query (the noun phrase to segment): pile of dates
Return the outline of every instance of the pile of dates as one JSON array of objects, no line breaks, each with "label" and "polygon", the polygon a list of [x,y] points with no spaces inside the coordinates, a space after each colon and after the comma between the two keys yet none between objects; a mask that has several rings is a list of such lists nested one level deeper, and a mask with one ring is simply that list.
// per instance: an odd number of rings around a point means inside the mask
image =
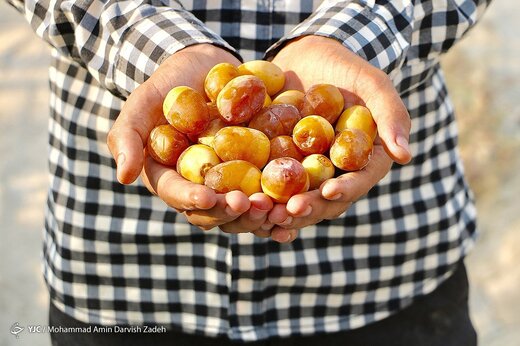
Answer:
[{"label": "pile of dates", "polygon": [[217,64],[208,72],[204,83],[205,95],[187,86],[174,87],[166,96],[163,106],[164,115],[168,123],[155,127],[148,138],[147,151],[159,163],[174,167],[181,176],[194,183],[204,184],[219,193],[240,190],[249,196],[257,192],[264,192],[276,202],[285,203],[293,195],[317,188],[326,180],[333,177],[337,170],[352,171],[363,169],[369,162],[373,149],[373,142],[377,134],[377,128],[370,112],[365,106],[357,105],[344,109],[344,98],[336,86],[328,84],[315,84],[304,92],[297,90],[283,90],[286,77],[279,67],[269,61],[255,60],[236,66],[226,63]]}]

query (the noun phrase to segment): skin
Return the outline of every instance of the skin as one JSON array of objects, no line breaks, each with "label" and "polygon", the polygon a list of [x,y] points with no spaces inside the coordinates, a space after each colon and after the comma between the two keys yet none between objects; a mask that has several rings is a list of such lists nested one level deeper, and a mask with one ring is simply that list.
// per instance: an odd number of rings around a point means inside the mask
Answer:
[{"label": "skin", "polygon": [[[321,189],[293,196],[287,203],[274,205],[267,195],[258,193],[248,197],[243,193],[235,191],[220,195],[205,186],[192,183],[184,179],[173,169],[158,164],[145,153],[146,140],[153,127],[164,122],[162,114],[162,101],[169,90],[175,86],[186,85],[202,92],[204,78],[211,67],[220,62],[227,62],[237,65],[241,64],[231,53],[212,45],[200,44],[185,48],[166,59],[153,75],[130,95],[108,135],[107,144],[117,164],[117,177],[122,184],[130,184],[140,176],[147,188],[162,199],[167,205],[186,215],[189,222],[205,230],[219,227],[223,232],[234,233],[251,232],[260,237],[270,237],[277,242],[290,242],[296,238],[299,228],[317,223],[323,219],[337,217],[388,173],[393,161],[404,164],[411,160],[411,156],[407,146],[410,123],[408,114],[392,84],[386,75],[333,40],[315,36],[308,36],[293,41],[284,47],[273,60],[286,74],[286,90],[293,89],[304,90],[315,83],[331,83],[341,88],[347,105],[361,103],[370,108],[378,127],[380,139],[377,144],[371,162],[363,171],[345,174],[324,183]],[[301,51],[308,52],[302,60]]]}]

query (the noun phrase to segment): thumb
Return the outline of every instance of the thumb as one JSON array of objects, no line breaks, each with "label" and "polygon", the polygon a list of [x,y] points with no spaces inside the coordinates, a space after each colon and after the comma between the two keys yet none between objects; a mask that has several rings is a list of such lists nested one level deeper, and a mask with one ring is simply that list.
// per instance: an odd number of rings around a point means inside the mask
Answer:
[{"label": "thumb", "polygon": [[117,168],[117,178],[120,183],[125,184],[129,184],[135,181],[142,170],[144,157],[143,156],[144,142],[138,132],[131,128],[120,125],[116,123],[109,133],[107,141],[109,148],[116,162]]},{"label": "thumb", "polygon": [[400,164],[407,164],[412,158],[409,146],[409,137],[411,126],[411,121],[407,110],[389,78],[385,74],[371,89],[371,97],[367,100],[366,105],[371,111],[377,125],[378,133],[387,154],[396,162]]},{"label": "thumb", "polygon": [[125,103],[118,117],[109,132],[107,138],[107,143],[110,151],[117,164],[117,180],[123,184],[129,184],[135,181],[140,174],[143,167],[144,159],[144,154],[143,150],[146,146],[146,142],[151,131],[161,120],[162,114],[162,98],[156,88],[150,86],[146,82],[133,91]]}]

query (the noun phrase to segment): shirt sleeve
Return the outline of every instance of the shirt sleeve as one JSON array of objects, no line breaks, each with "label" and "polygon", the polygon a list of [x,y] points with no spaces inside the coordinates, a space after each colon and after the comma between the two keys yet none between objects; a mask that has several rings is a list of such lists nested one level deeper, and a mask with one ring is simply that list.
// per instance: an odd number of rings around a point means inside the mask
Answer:
[{"label": "shirt sleeve", "polygon": [[[445,51],[457,40],[475,23],[482,5],[488,4],[491,0],[447,0],[431,1],[409,0],[349,0],[347,1],[324,1],[308,18],[293,29],[288,35],[277,42],[267,51],[266,58],[272,57],[290,40],[307,35],[317,35],[336,39],[349,49],[386,73],[390,73],[402,64],[411,45],[412,41],[418,38],[413,36],[418,34],[421,48],[426,50],[425,54],[439,54]],[[426,33],[424,25],[430,32]]]},{"label": "shirt sleeve", "polygon": [[151,75],[165,58],[188,46],[200,43],[210,43],[228,50],[238,56],[235,50],[215,33],[210,30],[189,12],[184,10],[179,1],[157,0],[144,1],[134,0],[120,1],[110,0],[70,1],[60,0],[26,1],[8,0],[12,5],[23,13],[36,33],[62,54],[68,56],[89,70],[93,77],[108,90],[119,97],[125,98],[139,85]]}]

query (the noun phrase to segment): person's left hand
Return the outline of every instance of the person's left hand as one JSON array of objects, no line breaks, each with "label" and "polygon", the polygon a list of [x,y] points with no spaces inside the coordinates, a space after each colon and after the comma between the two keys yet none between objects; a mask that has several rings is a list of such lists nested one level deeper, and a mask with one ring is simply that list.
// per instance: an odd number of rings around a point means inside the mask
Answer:
[{"label": "person's left hand", "polygon": [[343,213],[358,199],[364,195],[388,173],[394,161],[401,164],[407,164],[411,159],[411,154],[408,148],[408,140],[411,123],[408,113],[397,92],[386,74],[332,39],[316,36],[306,36],[288,43],[274,58],[273,62],[285,71],[286,77],[285,89],[307,90],[310,86],[320,83],[326,83],[338,86],[343,94],[346,107],[356,104],[366,105],[370,110],[378,127],[378,137],[375,142],[373,155],[368,165],[360,171],[346,173],[323,183],[319,190],[311,191],[293,196],[286,204],[276,204],[269,214],[268,221],[264,228],[274,225],[269,231],[260,230],[256,233],[270,234],[273,239],[280,241],[293,241],[297,235],[297,229],[316,224],[325,219],[334,219]]}]

